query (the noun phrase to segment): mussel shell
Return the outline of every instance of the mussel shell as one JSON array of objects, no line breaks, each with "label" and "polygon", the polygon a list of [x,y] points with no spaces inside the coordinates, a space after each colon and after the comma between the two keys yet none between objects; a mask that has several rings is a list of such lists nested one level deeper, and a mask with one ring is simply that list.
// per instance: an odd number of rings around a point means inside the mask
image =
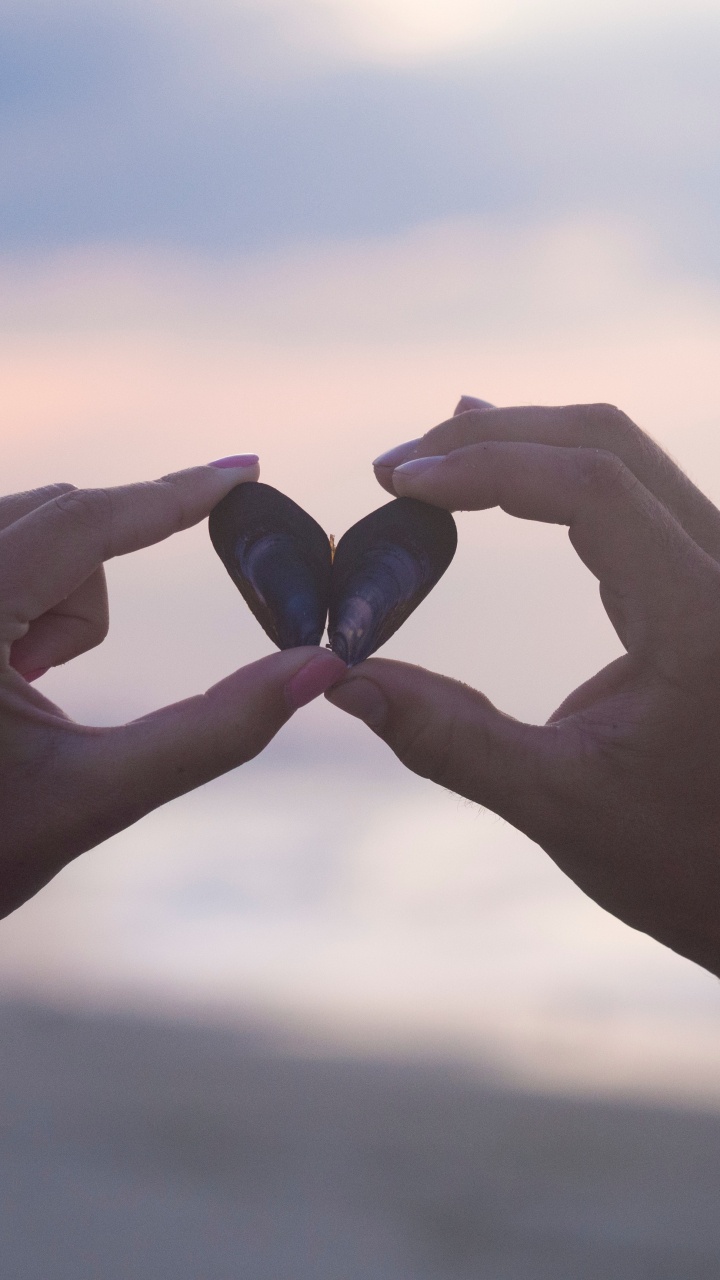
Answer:
[{"label": "mussel shell", "polygon": [[332,555],[329,540],[321,526],[298,505],[276,489],[257,481],[238,485],[212,510],[209,521],[209,532],[214,547],[249,607],[272,641],[281,649],[320,644],[326,625],[332,567]]},{"label": "mussel shell", "polygon": [[329,627],[330,648],[349,665],[353,666],[367,658],[391,637],[436,584],[451,562],[457,546],[457,529],[449,512],[410,498],[399,498],[376,510],[353,526],[341,539],[335,552],[331,584]]}]

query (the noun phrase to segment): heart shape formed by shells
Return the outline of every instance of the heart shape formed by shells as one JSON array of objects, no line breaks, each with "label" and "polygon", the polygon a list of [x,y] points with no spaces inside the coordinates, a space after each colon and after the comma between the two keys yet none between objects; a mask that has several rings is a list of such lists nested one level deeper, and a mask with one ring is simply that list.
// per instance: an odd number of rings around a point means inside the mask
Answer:
[{"label": "heart shape formed by shells", "polygon": [[434,587],[451,562],[457,546],[457,530],[451,513],[410,498],[396,498],[362,519],[343,535],[335,549],[321,526],[297,504],[273,487],[253,481],[237,486],[211,512],[208,529],[214,547],[237,588],[269,637],[281,649],[320,644],[327,624],[329,647],[350,667],[364,660],[386,642]]}]

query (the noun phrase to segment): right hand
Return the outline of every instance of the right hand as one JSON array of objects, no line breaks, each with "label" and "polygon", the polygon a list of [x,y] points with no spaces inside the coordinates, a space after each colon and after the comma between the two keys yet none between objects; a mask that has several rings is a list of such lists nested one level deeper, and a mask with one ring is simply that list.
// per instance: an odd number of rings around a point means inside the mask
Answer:
[{"label": "right hand", "polygon": [[627,653],[570,694],[544,727],[520,723],[501,713],[482,695],[453,680],[405,664],[374,659],[354,669],[326,695],[336,705],[364,720],[411,770],[495,811],[536,841],[583,890],[613,914],[720,975],[720,513],[658,447],[620,412],[608,405],[497,409],[465,399],[455,417],[379,460],[375,473],[385,489],[452,510],[499,507],[515,517],[567,525],[574,550],[599,581],[601,600]]}]

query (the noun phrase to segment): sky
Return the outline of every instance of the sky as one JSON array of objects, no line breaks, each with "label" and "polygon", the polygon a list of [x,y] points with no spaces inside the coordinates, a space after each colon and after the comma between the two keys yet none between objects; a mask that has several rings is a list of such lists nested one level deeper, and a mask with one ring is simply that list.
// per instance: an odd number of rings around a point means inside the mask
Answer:
[{"label": "sky", "polygon": [[[720,502],[717,367],[720,327],[719,5],[706,3],[567,4],[371,3],[367,0],[271,3],[5,3],[0,15],[0,379],[4,473],[8,491],[64,478],[79,484],[120,483],[252,448],[260,452],[263,479],[288,492],[336,535],[383,500],[368,463],[378,452],[443,420],[463,391],[500,403],[616,402],[663,443],[712,497]],[[0,928],[0,994],[225,1018],[267,1018],[315,1044],[461,1054],[542,1086],[717,1099],[718,983],[591,905],[523,836],[405,772],[361,727],[325,705],[305,710],[256,763],[159,812],[78,862]],[[469,681],[510,713],[538,722],[619,649],[590,580],[559,531],[487,514],[461,517],[459,555],[440,585],[385,651]],[[239,601],[200,528],[109,567],[113,628],[103,648],[44,678],[42,688],[81,720],[110,724],[198,690],[267,650],[267,640]]]},{"label": "sky", "polygon": [[[503,42],[482,42],[470,21],[467,41],[443,47],[436,58],[389,63],[349,44],[351,22],[341,42],[341,14],[362,14],[361,5],[328,5],[327,24],[297,2],[281,7],[196,9],[157,5],[51,9],[40,21],[32,5],[0,17],[0,173],[0,235],[6,248],[17,252],[91,243],[167,246],[181,252],[240,253],[292,244],[391,234],[433,221],[472,218],[519,226],[572,213],[635,218],[656,237],[659,256],[718,276],[715,222],[720,194],[716,163],[720,110],[717,64],[720,47],[720,15],[690,7],[649,24],[624,18],[616,31],[604,20],[551,39],[553,24],[539,24],[535,40],[510,25]],[[321,57],[323,40],[339,48]]]}]

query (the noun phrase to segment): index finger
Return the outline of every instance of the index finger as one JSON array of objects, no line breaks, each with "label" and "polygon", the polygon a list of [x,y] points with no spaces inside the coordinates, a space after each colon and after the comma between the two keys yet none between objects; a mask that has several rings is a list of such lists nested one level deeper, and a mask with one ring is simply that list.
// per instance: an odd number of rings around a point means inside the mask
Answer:
[{"label": "index finger", "polygon": [[[660,500],[698,544],[716,558],[720,557],[720,515],[717,509],[653,439],[620,410],[609,404],[585,404],[556,407],[532,406],[503,408],[473,407],[466,398],[467,409],[432,429],[416,443],[411,457],[445,455],[457,449],[489,441],[597,450],[615,454],[641,483]],[[378,473],[378,480],[392,493],[392,476]]]},{"label": "index finger", "polygon": [[702,628],[715,646],[720,612],[720,569],[688,536],[672,515],[613,454],[602,451],[494,441],[458,449],[444,457],[411,460],[394,471],[395,492],[453,510],[478,510],[498,506],[511,515],[524,519],[568,525],[571,542],[582,560],[603,586],[628,605],[632,605],[633,634],[628,637],[633,648],[650,633],[667,637]]},{"label": "index finger", "polygon": [[259,470],[256,462],[236,467],[203,466],[181,471],[155,481],[104,489],[79,489],[64,493],[27,514],[0,533],[0,601],[11,632],[3,638],[13,640],[23,634],[29,622],[67,597],[105,560],[149,546],[197,523],[237,484],[258,479]]}]

